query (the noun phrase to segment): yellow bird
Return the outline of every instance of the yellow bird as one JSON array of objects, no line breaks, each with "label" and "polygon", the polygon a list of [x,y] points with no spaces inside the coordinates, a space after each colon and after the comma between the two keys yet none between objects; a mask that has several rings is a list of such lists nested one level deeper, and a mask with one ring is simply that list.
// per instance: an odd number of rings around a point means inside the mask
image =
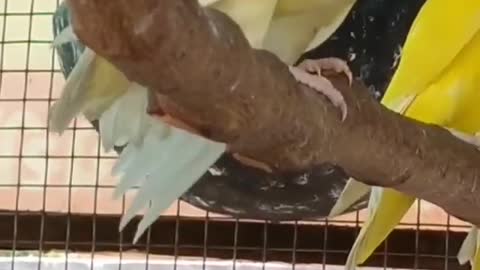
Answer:
[{"label": "yellow bird", "polygon": [[[60,99],[52,106],[49,121],[51,131],[62,133],[77,115],[82,114],[89,120],[98,120],[102,145],[108,151],[116,145],[121,146],[129,143],[122,152],[113,169],[113,174],[121,176],[115,191],[116,198],[123,195],[134,186],[140,186],[136,196],[120,222],[120,231],[142,208],[147,208],[134,236],[134,243],[163,211],[195,183],[226,150],[225,143],[214,142],[196,134],[172,126],[168,123],[151,117],[147,112],[150,90],[129,80],[109,62],[87,47],[68,77]],[[200,5],[222,11],[232,18],[241,28],[252,47],[271,51],[287,64],[291,66],[305,51],[317,46],[330,36],[344,19],[356,0],[199,0]],[[343,61],[333,58],[328,58],[315,61],[307,61],[298,67],[291,67],[290,70],[296,79],[311,86],[331,99],[333,103],[341,108],[343,117],[347,114],[343,98],[328,80],[320,75],[321,68],[333,69],[339,72],[345,72],[351,80],[351,73]],[[54,41],[54,47],[76,40],[75,32],[68,26]],[[311,75],[305,71],[317,71],[318,75]]]},{"label": "yellow bird", "polygon": [[[480,60],[480,0],[466,0],[461,2],[450,0],[427,0],[416,17],[405,42],[399,66],[382,100],[382,104],[392,110],[423,122],[440,125],[446,128],[459,138],[471,142],[479,142],[474,136],[480,129]],[[346,269],[355,269],[355,266],[364,262],[382,242],[400,221],[416,199],[392,189],[373,187],[368,208],[369,216],[354,244],[347,260]],[[478,250],[477,229],[473,228],[463,245],[458,257],[461,264],[470,261],[473,269],[480,270],[480,256]]]}]

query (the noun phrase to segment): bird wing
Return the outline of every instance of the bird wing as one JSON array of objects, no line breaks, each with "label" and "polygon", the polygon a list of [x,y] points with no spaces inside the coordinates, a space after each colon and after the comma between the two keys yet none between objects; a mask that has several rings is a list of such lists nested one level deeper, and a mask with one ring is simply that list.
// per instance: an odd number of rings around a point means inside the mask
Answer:
[{"label": "bird wing", "polygon": [[235,21],[241,28],[253,48],[264,49],[276,54],[282,61],[288,64],[292,64],[306,51],[318,46],[326,40],[339,26],[343,21],[356,0],[264,0],[260,1],[256,0],[219,0],[212,2],[204,0],[205,5],[223,12]]},{"label": "bird wing", "polygon": [[472,0],[463,1],[461,6],[456,1],[448,0],[427,0],[420,10],[415,19],[410,30],[405,43],[402,49],[402,58],[382,101],[385,106],[390,108],[408,96],[415,95],[427,89],[427,86],[431,84],[453,60],[457,55],[473,37],[480,27],[480,1]]},{"label": "bird wing", "polygon": [[[121,177],[114,193],[117,197],[125,194],[131,189],[138,185],[138,192],[121,220],[120,231],[141,209],[147,209],[137,229],[134,239],[134,244],[156,218],[195,183],[226,150],[226,145],[174,127],[147,114],[148,89],[127,79],[120,70],[86,47],[72,71],[68,77],[60,98],[51,106],[50,123],[50,130],[61,133],[67,128],[72,119],[81,114],[90,114],[92,120],[99,120],[99,128],[102,145],[108,152],[115,146],[126,146],[115,164],[113,174]],[[60,41],[56,40],[53,44],[63,44],[75,39],[67,27],[66,34],[58,34]]]},{"label": "bird wing", "polygon": [[112,173],[120,178],[114,192],[114,198],[122,197],[133,188],[138,186],[138,190],[131,204],[121,219],[119,230],[123,229],[142,209],[147,209],[138,225],[133,242],[135,243],[155,220],[176,200],[192,186],[216,161],[226,151],[226,144],[216,142],[170,125],[147,114],[148,89],[133,82],[130,90],[119,98],[115,102],[107,111],[103,113],[99,121],[102,144],[105,148],[111,142],[118,146],[128,143],[115,164]]},{"label": "bird wing", "polygon": [[279,0],[271,23],[264,42],[263,47],[277,55],[280,59],[288,64],[292,64],[305,52],[323,43],[339,26],[343,21],[356,0]]},{"label": "bird wing", "polygon": [[216,9],[226,14],[239,25],[250,44],[254,48],[262,48],[262,44],[270,24],[278,0],[220,0],[209,5],[209,7]]},{"label": "bird wing", "polygon": [[[93,120],[100,115],[103,110],[110,105],[113,99],[123,94],[128,88],[130,83],[124,75],[106,60],[88,48],[86,48],[76,65],[66,80],[61,96],[51,107],[49,117],[50,130],[54,132],[62,133],[68,126],[75,116],[84,112],[89,120]],[[64,29],[55,39],[52,43],[55,48],[66,43],[75,41],[76,37],[70,25]]]}]

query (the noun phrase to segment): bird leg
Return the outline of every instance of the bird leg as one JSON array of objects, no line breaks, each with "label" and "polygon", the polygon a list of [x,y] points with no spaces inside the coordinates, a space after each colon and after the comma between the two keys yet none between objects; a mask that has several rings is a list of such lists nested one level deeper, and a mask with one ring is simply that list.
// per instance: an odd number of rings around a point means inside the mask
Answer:
[{"label": "bird leg", "polygon": [[[346,62],[338,58],[323,58],[314,60],[310,59],[305,60],[295,67],[290,65],[289,70],[298,82],[305,84],[317,91],[325,95],[332,103],[336,107],[340,108],[342,116],[342,121],[344,121],[347,115],[347,106],[343,96],[339,90],[335,88],[331,82],[327,78],[322,75],[322,71],[329,70],[339,73],[343,72],[347,76],[350,86],[352,81],[352,74]],[[313,75],[308,72],[317,73]]]}]

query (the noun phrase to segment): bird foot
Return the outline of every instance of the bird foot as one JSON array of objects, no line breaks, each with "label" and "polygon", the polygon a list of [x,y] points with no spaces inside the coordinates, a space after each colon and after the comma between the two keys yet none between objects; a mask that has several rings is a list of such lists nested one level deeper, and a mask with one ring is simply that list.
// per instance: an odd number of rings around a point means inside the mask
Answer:
[{"label": "bird foot", "polygon": [[255,167],[256,168],[264,171],[268,173],[272,173],[273,171],[271,167],[264,163],[239,154],[238,153],[234,153],[232,156],[238,161],[243,164],[251,167]]},{"label": "bird foot", "polygon": [[307,59],[301,62],[298,67],[306,71],[310,72],[314,72],[321,75],[323,71],[329,71],[327,70],[333,71],[337,73],[345,73],[348,79],[350,86],[353,79],[352,73],[347,63],[343,59],[332,57],[328,58],[312,59]]},{"label": "bird foot", "polygon": [[[322,75],[322,71],[327,70],[331,70],[338,73],[343,72],[347,76],[350,86],[352,81],[352,74],[346,62],[338,58],[324,58],[313,60],[309,59],[305,60],[296,67],[290,65],[289,70],[298,82],[305,84],[317,91],[323,94],[331,101],[333,105],[341,110],[342,117],[342,121],[344,121],[347,115],[347,106],[343,96],[339,90],[333,86],[333,85],[327,78]],[[316,73],[315,75],[310,74],[309,72]]]}]

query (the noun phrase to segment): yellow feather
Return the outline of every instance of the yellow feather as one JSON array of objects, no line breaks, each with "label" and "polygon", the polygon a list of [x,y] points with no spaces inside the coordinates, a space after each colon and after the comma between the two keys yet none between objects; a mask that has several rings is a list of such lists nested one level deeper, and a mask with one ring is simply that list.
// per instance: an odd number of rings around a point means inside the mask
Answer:
[{"label": "yellow feather", "polygon": [[60,98],[51,106],[49,119],[50,129],[55,132],[62,133],[77,114],[84,113],[88,120],[97,120],[101,113],[111,105],[113,101],[124,93],[128,88],[130,83],[122,73],[107,61],[103,58],[97,55],[87,47],[72,72],[68,77]]},{"label": "yellow feather", "polygon": [[263,47],[277,55],[283,61],[288,64],[292,64],[306,51],[318,46],[322,43],[338,28],[345,18],[356,0],[279,0],[269,30],[266,35]]},{"label": "yellow feather", "polygon": [[288,64],[292,64],[306,51],[318,46],[326,40],[339,26],[343,21],[356,0],[241,0],[220,0],[206,6],[222,11],[228,15],[239,25],[252,46],[255,48],[268,50],[276,55],[283,61]]},{"label": "yellow feather", "polygon": [[[394,111],[398,111],[397,107],[408,97],[415,96],[405,113],[406,116],[428,123],[436,124],[472,135],[480,130],[480,109],[478,105],[480,98],[480,1],[474,0],[464,1],[460,4],[453,0],[428,0],[424,5],[417,16],[403,48],[403,55],[399,66],[381,103]],[[380,200],[375,204],[369,205],[372,211],[367,221],[363,227],[349,257],[348,269],[353,269],[354,265],[363,263],[395,227],[416,199],[407,195],[388,189],[379,189]],[[480,254],[476,252],[472,264],[474,270],[480,270]]]},{"label": "yellow feather", "polygon": [[208,7],[216,9],[225,13],[226,14],[239,25],[252,47],[257,48],[262,48],[263,41],[269,27],[275,8],[277,4],[277,0],[221,0],[223,1],[218,1]]},{"label": "yellow feather", "polygon": [[406,41],[402,50],[403,56],[389,86],[382,100],[383,104],[388,107],[406,95],[417,93],[425,90],[428,84],[432,83],[449,64],[465,45],[469,42],[480,27],[480,1],[474,0],[463,0],[461,6],[458,1],[448,0],[428,0],[420,10],[413,24]]},{"label": "yellow feather", "polygon": [[480,268],[480,244],[479,246],[480,240],[480,236],[477,236],[476,243],[475,255],[472,259],[470,263],[471,263],[471,269],[474,270],[479,270]]},{"label": "yellow feather", "polygon": [[94,68],[90,78],[84,80],[88,83],[85,89],[87,90],[87,98],[88,102],[85,104],[84,113],[86,118],[90,120],[98,119],[103,112],[112,104],[114,100],[125,93],[130,85],[130,83],[123,73],[117,69],[103,57],[96,55],[95,59]]}]

